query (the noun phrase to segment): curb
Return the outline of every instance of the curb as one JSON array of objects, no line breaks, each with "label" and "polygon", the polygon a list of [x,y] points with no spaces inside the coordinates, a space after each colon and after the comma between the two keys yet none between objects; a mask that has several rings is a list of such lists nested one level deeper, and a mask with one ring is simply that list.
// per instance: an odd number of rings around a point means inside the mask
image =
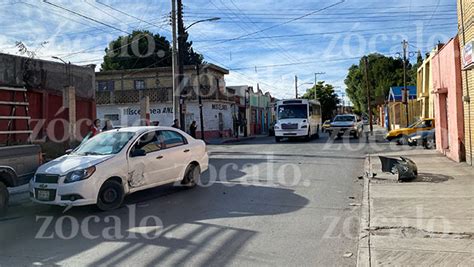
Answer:
[{"label": "curb", "polygon": [[251,140],[255,139],[257,137],[244,137],[242,138],[236,139],[224,140],[220,143],[222,144],[235,143]]},{"label": "curb", "polygon": [[359,232],[359,236],[357,256],[357,266],[362,267],[371,266],[370,236],[370,178],[372,174],[372,166],[370,161],[370,155],[366,156],[364,171],[364,182],[362,199],[360,221]]}]

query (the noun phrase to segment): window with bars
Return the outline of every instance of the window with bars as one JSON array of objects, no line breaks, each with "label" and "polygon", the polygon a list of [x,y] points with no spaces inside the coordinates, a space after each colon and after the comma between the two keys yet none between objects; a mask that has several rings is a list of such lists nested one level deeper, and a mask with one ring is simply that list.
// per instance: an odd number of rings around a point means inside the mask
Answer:
[{"label": "window with bars", "polygon": [[137,90],[141,90],[145,89],[145,81],[143,80],[134,80],[134,88]]}]

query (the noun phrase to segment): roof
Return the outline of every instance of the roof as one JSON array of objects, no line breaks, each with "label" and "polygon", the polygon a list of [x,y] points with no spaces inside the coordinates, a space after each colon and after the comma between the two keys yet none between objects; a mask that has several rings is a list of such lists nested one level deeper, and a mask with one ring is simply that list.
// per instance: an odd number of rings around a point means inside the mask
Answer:
[{"label": "roof", "polygon": [[[111,70],[96,72],[96,76],[100,75],[115,74],[130,73],[151,72],[172,72],[172,70],[171,66],[169,67],[163,67],[149,68],[133,69],[115,70]],[[223,74],[229,74],[229,70],[211,63],[207,63],[205,64],[201,64],[202,69],[206,68],[209,69],[214,70]],[[195,71],[196,67],[193,65],[185,65],[183,70],[191,70]]]},{"label": "roof", "polygon": [[[391,87],[390,90],[388,98],[388,101],[396,102],[398,101],[402,101],[402,91],[404,87],[402,86],[394,86],[396,87]],[[415,86],[407,86],[407,87],[409,91],[409,99],[416,99],[417,97],[417,87]]]}]

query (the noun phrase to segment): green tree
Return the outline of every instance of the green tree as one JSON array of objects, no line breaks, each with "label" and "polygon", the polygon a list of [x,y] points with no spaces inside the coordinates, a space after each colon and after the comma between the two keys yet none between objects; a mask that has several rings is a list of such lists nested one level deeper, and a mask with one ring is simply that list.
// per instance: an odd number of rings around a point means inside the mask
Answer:
[{"label": "green tree", "polygon": [[[371,54],[367,56],[369,62],[368,75],[369,87],[371,91],[371,101],[374,105],[376,101],[380,101],[387,98],[391,86],[403,86],[403,60],[399,58],[388,57],[380,54]],[[349,68],[345,83],[347,87],[346,91],[351,101],[354,105],[355,111],[359,113],[367,113],[367,88],[365,74],[365,66],[364,57],[362,57],[358,65],[353,65]],[[416,85],[416,76],[410,75],[413,68],[411,64],[407,61],[407,85]]]},{"label": "green tree", "polygon": [[[158,34],[154,34],[149,31],[144,30],[142,31],[133,31],[133,33],[127,36],[121,36],[109,43],[109,47],[105,49],[104,61],[101,66],[101,70],[112,70],[135,69],[143,68],[168,67],[172,65],[172,52],[170,43],[165,37]],[[203,61],[203,56],[195,52],[192,48],[192,42],[186,42],[186,43],[183,61],[185,65],[200,63]]]},{"label": "green tree", "polygon": [[321,102],[322,116],[323,120],[331,119],[333,116],[338,104],[340,103],[340,100],[335,92],[333,85],[329,84],[325,84],[326,83],[323,81],[318,82],[318,84],[309,89],[303,96],[304,99],[315,99],[315,93],[317,99]]}]

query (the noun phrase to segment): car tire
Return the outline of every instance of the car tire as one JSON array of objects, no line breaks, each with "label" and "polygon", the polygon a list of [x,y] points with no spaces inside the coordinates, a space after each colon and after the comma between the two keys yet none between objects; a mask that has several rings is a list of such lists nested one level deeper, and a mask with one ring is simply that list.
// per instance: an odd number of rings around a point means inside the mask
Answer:
[{"label": "car tire", "polygon": [[276,143],[280,143],[281,141],[281,137],[279,137],[275,136],[275,141]]},{"label": "car tire", "polygon": [[108,211],[113,210],[118,208],[122,205],[124,198],[125,194],[124,192],[123,185],[119,182],[115,180],[107,180],[101,187],[98,195],[97,206],[100,210],[104,211]]},{"label": "car tire", "polygon": [[1,217],[5,216],[7,211],[9,198],[9,194],[8,190],[6,186],[3,182],[0,182],[0,217]]},{"label": "car tire", "polygon": [[201,171],[199,166],[196,164],[190,164],[186,169],[184,175],[183,180],[182,178],[181,184],[189,188],[192,188],[196,186],[200,180],[201,175]]},{"label": "car tire", "polygon": [[436,143],[434,139],[429,139],[425,141],[424,144],[425,149],[435,149],[436,147]]}]

